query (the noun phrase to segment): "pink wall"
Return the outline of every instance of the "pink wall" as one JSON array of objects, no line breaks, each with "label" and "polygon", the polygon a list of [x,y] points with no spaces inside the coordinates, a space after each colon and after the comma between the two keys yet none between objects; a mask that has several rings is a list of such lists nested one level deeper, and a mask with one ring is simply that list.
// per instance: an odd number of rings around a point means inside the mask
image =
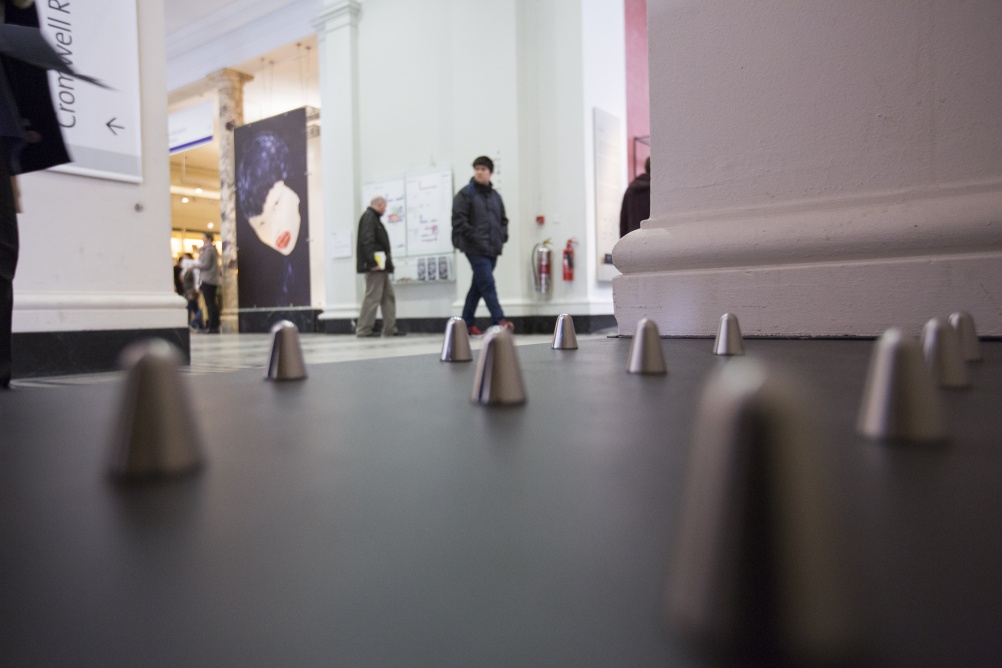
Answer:
[{"label": "pink wall", "polygon": [[644,170],[644,160],[651,154],[648,146],[636,142],[636,154],[634,137],[650,135],[650,121],[648,67],[647,0],[625,0],[626,59],[627,132],[629,175],[631,180]]}]

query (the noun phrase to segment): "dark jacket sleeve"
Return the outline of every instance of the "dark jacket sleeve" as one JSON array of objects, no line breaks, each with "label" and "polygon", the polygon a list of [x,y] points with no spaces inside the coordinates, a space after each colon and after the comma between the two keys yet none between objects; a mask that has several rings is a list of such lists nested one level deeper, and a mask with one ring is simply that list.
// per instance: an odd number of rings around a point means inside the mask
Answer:
[{"label": "dark jacket sleeve", "polygon": [[466,193],[466,186],[455,195],[452,211],[452,242],[455,249],[461,252],[467,252],[467,241],[471,227],[470,214],[471,201],[469,197]]},{"label": "dark jacket sleeve", "polygon": [[377,265],[374,255],[376,249],[376,231],[375,222],[372,211],[368,210],[361,216],[359,223],[357,245],[357,273],[367,273],[372,267]]},{"label": "dark jacket sleeve", "polygon": [[509,239],[508,230],[508,219],[506,215],[506,211],[503,203],[503,199],[501,199],[502,224],[504,231],[504,242],[507,243]]}]

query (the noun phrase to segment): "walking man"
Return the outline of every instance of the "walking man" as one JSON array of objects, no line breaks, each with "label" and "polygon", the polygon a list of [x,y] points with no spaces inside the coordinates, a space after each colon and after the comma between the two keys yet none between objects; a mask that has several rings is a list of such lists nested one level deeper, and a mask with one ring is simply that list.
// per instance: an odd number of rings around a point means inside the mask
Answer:
[{"label": "walking man", "polygon": [[480,156],[473,161],[474,174],[469,183],[460,190],[454,198],[452,214],[452,241],[455,248],[466,255],[473,271],[473,279],[466,298],[462,316],[471,335],[478,335],[482,333],[475,325],[475,312],[482,297],[490,313],[492,325],[498,325],[514,332],[514,325],[506,319],[498,299],[493,272],[499,255],[508,239],[508,221],[501,196],[494,190],[491,180],[494,165],[490,157]]},{"label": "walking man", "polygon": [[395,296],[389,276],[394,270],[388,234],[380,218],[385,212],[387,205],[385,198],[378,196],[372,199],[369,206],[359,220],[357,239],[357,272],[365,275],[365,291],[356,328],[356,335],[361,338],[373,336],[373,328],[376,318],[377,308],[382,310],[383,326],[383,336],[401,336],[405,334],[396,329]]},{"label": "walking man", "polygon": [[219,255],[214,245],[214,235],[206,231],[203,235],[203,244],[194,267],[199,269],[200,288],[205,302],[207,314],[206,333],[220,334],[220,311],[218,292],[220,280]]}]

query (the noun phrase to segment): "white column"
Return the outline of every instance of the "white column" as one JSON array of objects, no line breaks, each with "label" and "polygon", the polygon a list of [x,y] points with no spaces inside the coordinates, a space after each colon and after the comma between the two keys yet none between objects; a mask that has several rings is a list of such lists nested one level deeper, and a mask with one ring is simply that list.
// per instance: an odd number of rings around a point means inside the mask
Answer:
[{"label": "white column", "polygon": [[[321,318],[352,318],[357,316],[356,278],[354,250],[356,222],[361,213],[359,206],[358,87],[357,74],[357,22],[361,5],[354,0],[326,0],[323,8],[313,23],[318,33],[321,110],[322,179],[324,228],[326,304]],[[339,241],[350,240],[352,257],[333,258]]]},{"label": "white column", "polygon": [[736,312],[746,334],[871,335],[896,324],[916,333],[925,319],[963,309],[973,313],[982,334],[1002,334],[1002,118],[998,103],[1002,98],[1002,14],[995,0],[935,0],[919,3],[890,0],[845,0],[805,3],[765,0],[737,4],[724,0],[648,0],[653,178],[651,219],[615,247],[615,264],[625,274],[614,281],[615,309],[621,333],[632,332],[639,317],[653,317],[664,334],[712,334],[722,312]]}]

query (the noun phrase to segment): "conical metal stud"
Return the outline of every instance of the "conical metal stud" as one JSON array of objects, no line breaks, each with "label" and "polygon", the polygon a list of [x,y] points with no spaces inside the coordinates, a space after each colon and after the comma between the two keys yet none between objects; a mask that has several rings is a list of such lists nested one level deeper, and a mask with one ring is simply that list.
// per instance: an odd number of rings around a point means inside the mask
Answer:
[{"label": "conical metal stud", "polygon": [[631,345],[629,356],[628,371],[637,374],[666,374],[667,370],[656,323],[648,318],[643,318],[637,324],[634,336]]},{"label": "conical metal stud", "polygon": [[956,332],[958,336],[962,356],[964,360],[969,362],[982,360],[980,344],[973,317],[969,313],[960,311],[951,314],[949,318],[950,324]]},{"label": "conical metal stud", "polygon": [[478,360],[471,401],[484,405],[511,405],[525,403],[526,394],[512,334],[507,329],[492,327],[484,336],[483,343]]},{"label": "conical metal stud", "polygon": [[809,407],[802,403],[802,389],[755,361],[741,358],[723,367],[706,386],[698,413],[675,558],[671,568],[664,604],[669,626],[687,642],[727,663],[734,660],[765,665],[825,663],[852,653],[857,643],[848,574],[844,572],[840,533],[825,484],[828,474],[819,457],[820,437]]},{"label": "conical metal stud", "polygon": [[193,410],[178,371],[181,353],[167,341],[157,339],[130,344],[120,356],[120,364],[128,369],[123,398],[110,453],[109,469],[114,476],[128,480],[170,477],[187,473],[199,468],[203,461],[201,437]]},{"label": "conical metal stud", "polygon": [[452,317],[447,321],[440,360],[444,362],[468,362],[472,360],[472,356],[468,331],[467,327],[463,319],[459,317]]},{"label": "conical metal stud", "polygon": [[740,326],[737,317],[730,313],[725,313],[720,319],[718,330],[713,349],[713,353],[717,355],[741,355],[745,354]]},{"label": "conical metal stud", "polygon": [[285,320],[275,322],[271,329],[272,339],[271,355],[266,379],[278,381],[284,381],[299,380],[307,378],[306,366],[300,343],[298,330],[292,322]]},{"label": "conical metal stud", "polygon": [[572,317],[567,314],[562,314],[557,317],[551,349],[572,350],[577,349],[578,346],[575,329]]},{"label": "conical metal stud", "polygon": [[923,351],[933,379],[940,387],[951,388],[964,388],[970,385],[969,373],[961,352],[959,339],[956,332],[946,318],[933,318],[923,327],[921,340]]},{"label": "conical metal stud", "polygon": [[877,440],[912,442],[935,442],[945,439],[940,400],[918,341],[914,338],[906,335],[899,328],[891,328],[884,333],[875,344],[870,363],[857,422],[857,431],[866,437]]}]

